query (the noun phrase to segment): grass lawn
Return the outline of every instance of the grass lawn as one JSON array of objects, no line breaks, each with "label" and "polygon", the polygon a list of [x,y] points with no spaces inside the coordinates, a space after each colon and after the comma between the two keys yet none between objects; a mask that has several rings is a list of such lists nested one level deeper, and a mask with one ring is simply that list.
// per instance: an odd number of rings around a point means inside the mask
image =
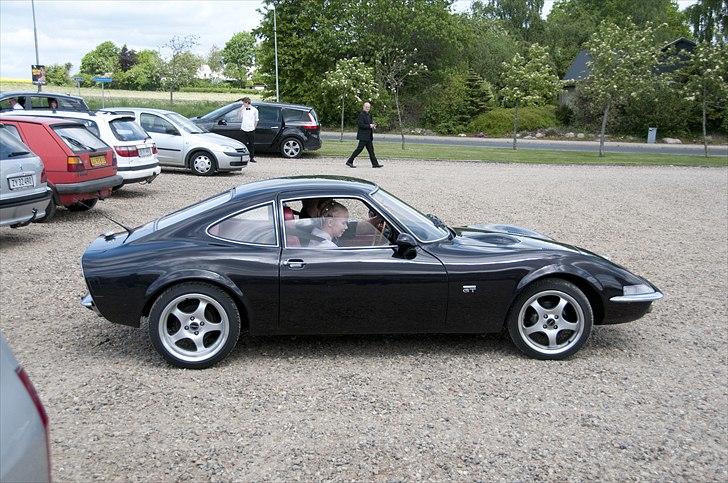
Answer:
[{"label": "grass lawn", "polygon": [[[728,156],[713,156],[706,158],[701,156],[662,154],[607,153],[604,158],[599,158],[597,152],[582,152],[522,149],[515,151],[511,149],[468,146],[447,146],[431,144],[409,144],[404,151],[398,143],[375,142],[375,151],[379,159],[385,163],[387,158],[441,160],[454,160],[511,163],[556,164],[627,165],[661,165],[723,167],[728,166]],[[350,155],[357,144],[352,141],[326,141],[317,153],[322,156],[346,158]],[[359,158],[359,162],[368,162],[367,152],[363,151]]]}]

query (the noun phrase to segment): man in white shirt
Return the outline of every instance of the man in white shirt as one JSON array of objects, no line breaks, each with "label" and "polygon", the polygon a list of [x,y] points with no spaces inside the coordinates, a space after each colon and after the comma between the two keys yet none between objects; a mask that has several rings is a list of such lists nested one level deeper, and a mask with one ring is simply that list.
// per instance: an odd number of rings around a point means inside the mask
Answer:
[{"label": "man in white shirt", "polygon": [[258,111],[255,107],[251,105],[251,100],[248,96],[241,99],[242,104],[239,116],[241,123],[242,141],[246,146],[250,154],[250,162],[256,162],[255,158],[254,137],[255,132],[259,119]]},{"label": "man in white shirt", "polygon": [[24,107],[18,102],[16,98],[9,98],[8,100],[10,105],[13,110],[24,110]]}]

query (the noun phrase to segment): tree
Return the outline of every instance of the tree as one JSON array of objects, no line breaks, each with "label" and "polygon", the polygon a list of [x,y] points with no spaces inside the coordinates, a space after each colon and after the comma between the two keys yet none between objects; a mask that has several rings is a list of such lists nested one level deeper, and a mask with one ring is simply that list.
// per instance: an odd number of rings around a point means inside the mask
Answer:
[{"label": "tree", "polygon": [[163,46],[171,52],[169,57],[163,61],[162,68],[162,83],[166,90],[170,91],[170,103],[173,103],[173,92],[184,86],[191,84],[195,80],[197,71],[201,64],[201,59],[197,56],[190,52],[190,49],[198,44],[197,36],[189,35],[184,37],[174,36]]},{"label": "tree", "polygon": [[213,45],[207,55],[206,60],[207,65],[209,66],[212,72],[219,73],[223,71],[224,67],[224,61],[221,48],[220,50],[216,45]]},{"label": "tree", "polygon": [[551,99],[561,90],[562,86],[551,64],[548,53],[545,48],[536,43],[530,46],[525,57],[517,53],[510,62],[504,64],[504,86],[500,92],[504,102],[515,105],[513,123],[513,149],[517,150],[517,134],[519,119],[519,107],[529,105],[538,106]]},{"label": "tree", "polygon": [[142,50],[137,53],[137,61],[135,65],[125,72],[120,72],[115,76],[114,83],[119,87],[137,90],[159,90],[163,71],[163,62],[158,52],[153,50]]},{"label": "tree", "polygon": [[654,46],[654,30],[650,24],[638,27],[630,22],[623,28],[609,21],[604,21],[586,45],[591,57],[588,64],[589,76],[580,83],[584,92],[603,111],[600,134],[599,156],[604,157],[604,137],[610,110],[614,106],[625,102],[631,98],[637,98],[648,85],[657,64],[657,50]]},{"label": "tree", "polygon": [[510,60],[519,49],[518,42],[514,36],[510,35],[508,31],[502,27],[499,21],[487,17],[475,10],[462,14],[456,14],[459,27],[458,41],[460,52],[456,57],[462,60],[464,65],[457,66],[455,70],[461,72],[466,68],[474,72],[492,84],[497,83],[500,79],[502,63]]},{"label": "tree", "polygon": [[728,43],[728,0],[700,0],[696,3],[686,8],[685,13],[689,23],[691,25],[694,37],[701,42],[715,43],[719,42]]},{"label": "tree", "polygon": [[541,14],[544,4],[544,0],[479,0],[473,3],[472,10],[477,14],[479,11],[483,15],[500,20],[505,28],[511,33],[521,40],[528,42],[540,41],[543,37],[544,23]]},{"label": "tree", "polygon": [[119,58],[120,50],[112,41],[105,41],[97,46],[96,48],[82,57],[80,68],[80,73],[87,74],[92,76],[97,75],[111,74],[119,70]]},{"label": "tree", "polygon": [[692,53],[688,62],[677,74],[678,79],[684,80],[683,90],[685,94],[699,102],[702,110],[702,127],[705,157],[708,157],[706,119],[707,121],[707,111],[711,104],[724,104],[728,98],[728,46],[724,44],[712,45],[708,43],[700,43]]},{"label": "tree", "polygon": [[122,71],[126,72],[134,66],[137,62],[137,53],[133,50],[129,50],[125,43],[121,49],[119,55],[119,65]]},{"label": "tree", "polygon": [[411,53],[406,53],[400,49],[396,48],[382,53],[377,60],[377,73],[380,77],[382,85],[389,89],[394,95],[402,143],[402,149],[405,149],[405,142],[399,97],[400,92],[408,78],[415,76],[427,71],[428,67],[424,64],[412,61],[413,57],[418,53],[416,49]]},{"label": "tree", "polygon": [[374,77],[374,69],[366,65],[357,58],[339,60],[335,69],[326,73],[322,86],[324,95],[331,92],[331,96],[340,99],[341,124],[341,134],[340,141],[343,141],[345,110],[348,104],[357,106],[366,100],[373,101],[378,97],[378,87]]},{"label": "tree", "polygon": [[236,79],[240,85],[244,85],[248,78],[249,72],[254,63],[255,59],[256,42],[254,36],[249,32],[237,32],[226,44],[222,51],[222,59],[224,66],[224,71],[226,76]]},{"label": "tree", "polygon": [[46,67],[46,79],[48,84],[61,86],[66,85],[71,85],[70,71],[72,67],[71,62],[63,64],[53,64]]}]

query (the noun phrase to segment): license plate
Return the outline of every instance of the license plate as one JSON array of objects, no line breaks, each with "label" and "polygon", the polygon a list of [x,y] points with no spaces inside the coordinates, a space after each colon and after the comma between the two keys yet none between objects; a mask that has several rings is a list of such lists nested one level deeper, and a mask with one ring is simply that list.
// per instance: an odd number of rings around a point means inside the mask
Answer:
[{"label": "license plate", "polygon": [[23,176],[11,178],[8,179],[9,184],[9,188],[12,190],[19,189],[27,187],[34,187],[34,182],[32,174],[27,176]]},{"label": "license plate", "polygon": [[102,155],[103,156],[91,156],[90,158],[90,162],[93,167],[102,166],[106,165],[107,164],[106,157]]},{"label": "license plate", "polygon": [[148,147],[144,147],[146,148],[140,148],[138,149],[139,155],[139,157],[146,157],[151,156],[152,152],[152,149]]}]

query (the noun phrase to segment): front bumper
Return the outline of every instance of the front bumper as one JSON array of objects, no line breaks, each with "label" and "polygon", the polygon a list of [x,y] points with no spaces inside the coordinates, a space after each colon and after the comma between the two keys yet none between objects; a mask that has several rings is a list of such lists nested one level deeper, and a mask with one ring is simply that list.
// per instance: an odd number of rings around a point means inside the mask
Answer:
[{"label": "front bumper", "polygon": [[610,299],[611,302],[624,303],[636,303],[651,302],[662,299],[664,296],[660,291],[656,291],[654,292],[641,294],[629,295],[624,295],[612,297]]},{"label": "front bumper", "polygon": [[250,158],[248,154],[237,152],[229,152],[216,152],[215,154],[219,170],[224,171],[240,170],[248,164]]}]

